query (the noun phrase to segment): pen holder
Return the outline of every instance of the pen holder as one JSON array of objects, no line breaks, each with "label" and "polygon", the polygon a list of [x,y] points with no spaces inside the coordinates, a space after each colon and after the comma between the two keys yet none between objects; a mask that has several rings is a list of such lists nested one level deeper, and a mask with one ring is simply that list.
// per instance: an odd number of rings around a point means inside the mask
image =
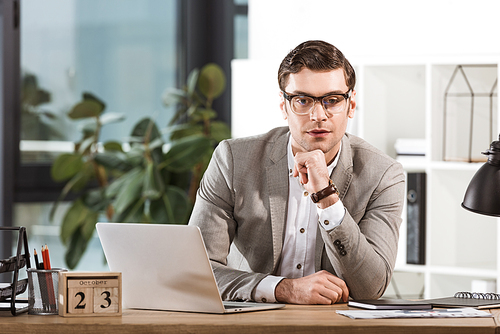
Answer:
[{"label": "pen holder", "polygon": [[28,313],[34,315],[58,315],[58,288],[59,272],[66,272],[68,269],[57,268],[46,270],[42,270],[31,268],[27,270],[28,276]]}]

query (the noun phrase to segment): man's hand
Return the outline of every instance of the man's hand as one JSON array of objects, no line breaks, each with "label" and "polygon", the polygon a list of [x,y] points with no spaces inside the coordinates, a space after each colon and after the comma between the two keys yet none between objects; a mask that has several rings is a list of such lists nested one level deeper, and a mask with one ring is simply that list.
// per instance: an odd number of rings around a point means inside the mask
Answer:
[{"label": "man's hand", "polygon": [[[310,152],[297,152],[294,157],[294,163],[293,176],[296,177],[298,176],[300,181],[304,187],[310,194],[315,193],[327,187],[329,183],[330,176],[329,175],[324,153],[320,150],[315,150]],[[336,195],[330,196],[319,202],[318,205],[321,208],[325,208],[337,202],[339,196]]]},{"label": "man's hand", "polygon": [[333,304],[342,301],[347,302],[349,295],[349,291],[344,281],[332,274],[323,270],[302,278],[290,279],[283,279],[276,287],[275,292],[276,300],[281,303],[300,304]]},{"label": "man's hand", "polygon": [[319,150],[315,150],[310,152],[297,152],[294,158],[294,165],[293,176],[296,177],[298,176],[301,183],[303,184],[307,191],[314,193],[328,186],[329,178],[327,166],[325,161],[325,157],[323,152]]}]

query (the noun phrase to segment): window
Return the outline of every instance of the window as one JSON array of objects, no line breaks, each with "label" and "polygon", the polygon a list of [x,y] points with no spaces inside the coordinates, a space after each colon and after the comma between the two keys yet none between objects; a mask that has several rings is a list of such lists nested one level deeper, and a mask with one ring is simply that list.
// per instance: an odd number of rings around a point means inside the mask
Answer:
[{"label": "window", "polygon": [[[194,67],[199,67],[208,62],[215,62],[223,66],[230,81],[230,62],[236,54],[240,57],[246,57],[247,51],[246,2],[177,0],[21,0],[0,0],[0,4],[8,3],[9,10],[5,15],[13,22],[16,18],[10,10],[16,4],[20,13],[20,39],[20,51],[13,52],[6,43],[1,45],[3,54],[12,54],[20,64],[21,72],[18,79],[6,72],[0,76],[11,84],[17,80],[23,83],[24,91],[12,95],[23,96],[19,127],[3,128],[4,135],[16,139],[6,144],[15,151],[20,147],[20,158],[6,157],[19,163],[14,174],[13,167],[4,168],[5,180],[14,184],[7,188],[1,183],[5,195],[0,195],[0,203],[13,211],[4,210],[1,225],[27,226],[30,247],[40,248],[42,244],[49,243],[54,265],[63,266],[65,249],[59,240],[59,222],[66,206],[60,206],[53,223],[49,221],[49,212],[53,202],[59,195],[63,185],[54,183],[50,177],[50,169],[53,158],[62,152],[74,149],[71,143],[81,137],[80,124],[69,119],[66,115],[74,104],[80,100],[83,92],[91,92],[106,103],[106,112],[125,113],[125,121],[112,125],[107,125],[101,136],[103,142],[109,139],[124,140],[140,118],[154,115],[160,125],[166,126],[173,112],[162,105],[161,96],[165,89],[182,84],[187,73]],[[100,270],[105,268],[99,241],[95,238],[76,270]],[[218,110],[220,118],[230,124],[230,90]],[[3,107],[1,115],[10,115]]]}]

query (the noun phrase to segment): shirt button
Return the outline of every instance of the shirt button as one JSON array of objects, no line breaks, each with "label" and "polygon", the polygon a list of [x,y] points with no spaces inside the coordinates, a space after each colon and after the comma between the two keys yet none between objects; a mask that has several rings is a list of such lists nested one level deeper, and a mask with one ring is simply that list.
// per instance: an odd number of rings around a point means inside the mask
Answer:
[{"label": "shirt button", "polygon": [[303,229],[302,227],[300,230],[300,233],[304,233],[305,231],[304,227]]},{"label": "shirt button", "polygon": [[292,174],[292,169],[289,169],[289,173]]},{"label": "shirt button", "polygon": [[261,300],[264,304],[265,302],[266,304],[267,300],[266,298],[262,298]]},{"label": "shirt button", "polygon": [[301,269],[302,267],[301,263],[300,265],[299,263],[297,266],[297,269]]},{"label": "shirt button", "polygon": [[304,191],[304,195],[303,193],[304,197],[305,197],[309,195],[310,194],[306,191],[305,193]]},{"label": "shirt button", "polygon": [[334,241],[334,245],[335,245],[337,246],[341,244],[341,241],[338,239]]},{"label": "shirt button", "polygon": [[324,223],[325,225],[329,225],[329,221],[327,220],[325,220]]}]

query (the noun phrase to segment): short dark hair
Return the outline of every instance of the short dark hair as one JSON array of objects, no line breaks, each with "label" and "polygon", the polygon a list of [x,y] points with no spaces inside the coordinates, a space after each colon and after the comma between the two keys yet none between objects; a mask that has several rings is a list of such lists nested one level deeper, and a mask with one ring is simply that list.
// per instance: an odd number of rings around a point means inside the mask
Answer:
[{"label": "short dark hair", "polygon": [[344,70],[346,84],[351,91],[354,87],[356,81],[355,72],[352,66],[339,49],[329,43],[318,40],[312,40],[301,43],[286,56],[280,65],[278,73],[278,81],[280,89],[284,92],[290,74],[300,72],[303,68],[307,68],[313,71],[329,71],[341,68]]}]

